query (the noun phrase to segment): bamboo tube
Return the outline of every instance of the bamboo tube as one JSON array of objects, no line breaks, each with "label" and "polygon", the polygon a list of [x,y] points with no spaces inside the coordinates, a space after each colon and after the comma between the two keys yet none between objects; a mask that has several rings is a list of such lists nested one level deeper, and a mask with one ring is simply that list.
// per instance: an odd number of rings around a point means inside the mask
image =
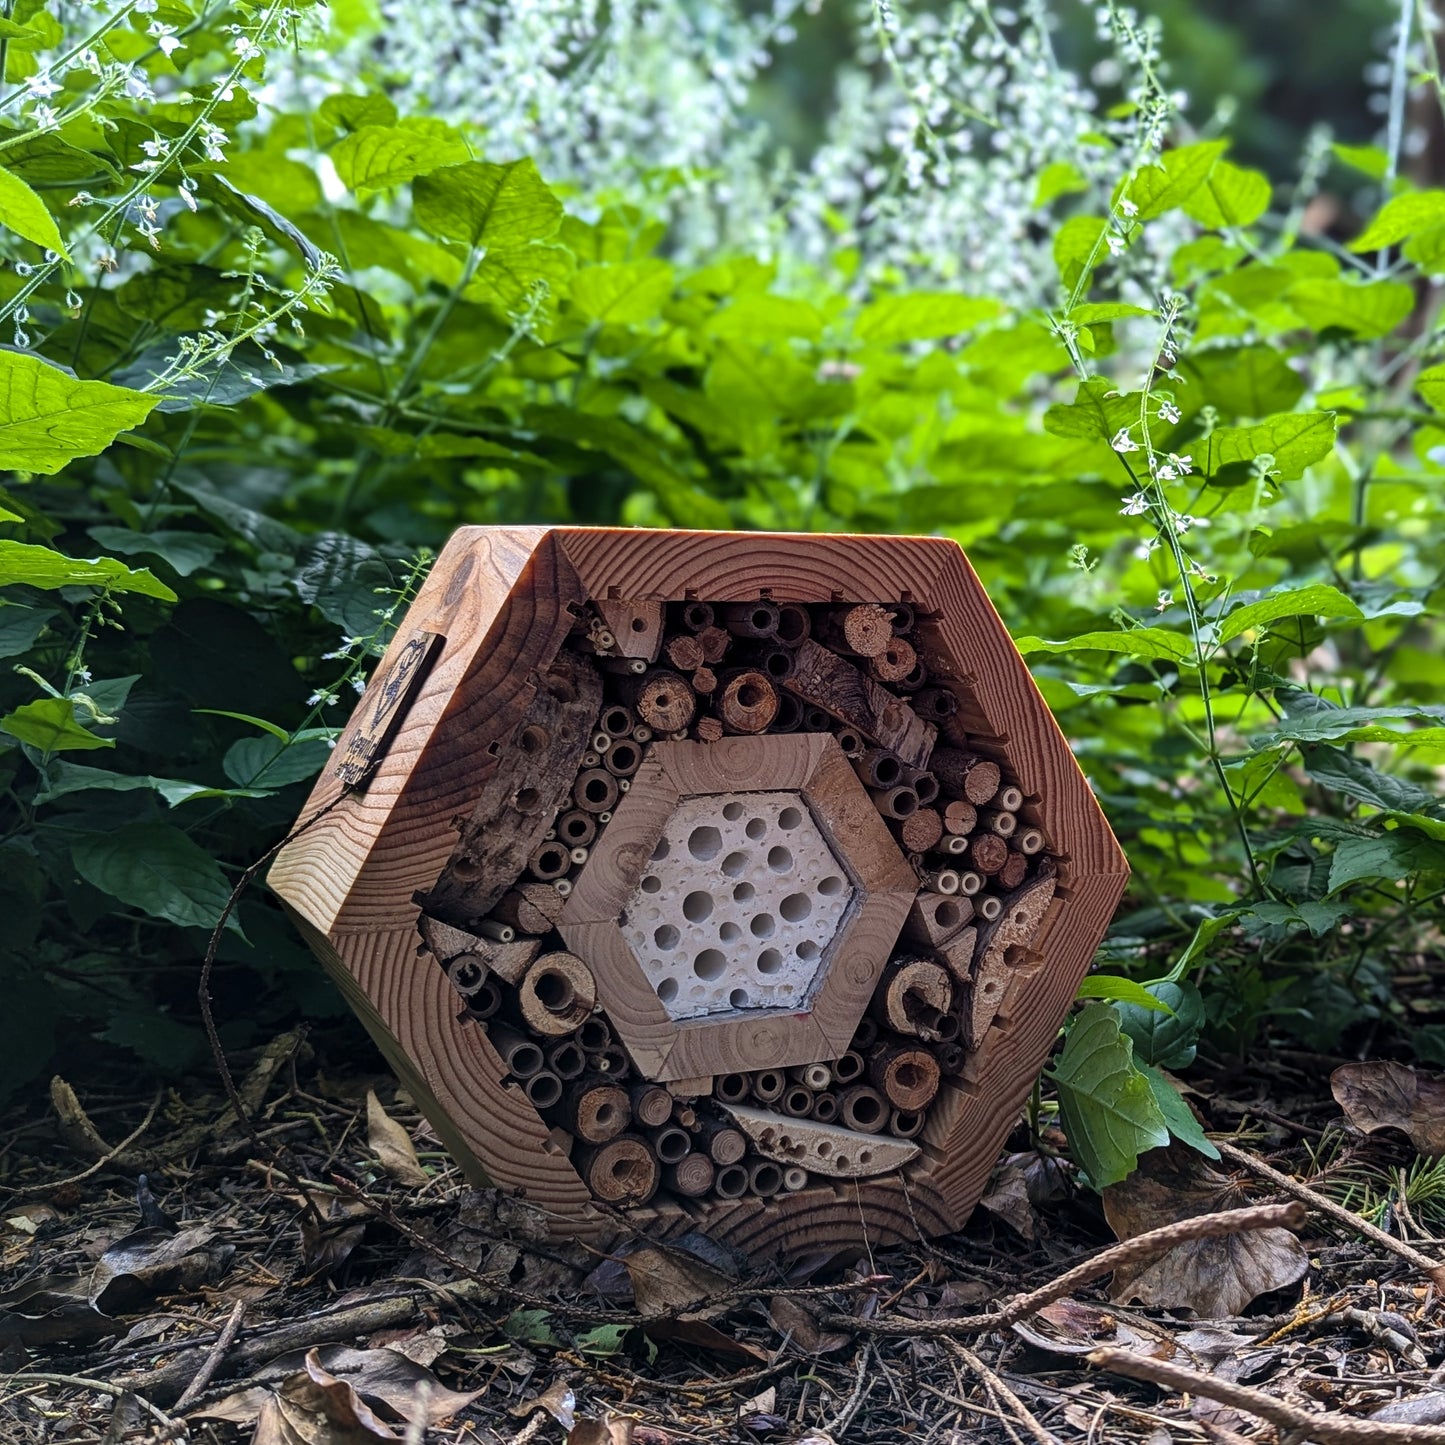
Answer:
[{"label": "bamboo tube", "polygon": [[897,1137],[908,1139],[914,1138],[922,1132],[927,1116],[921,1112],[894,1108],[891,1113],[887,1131]]},{"label": "bamboo tube", "polygon": [[780,682],[793,674],[796,669],[796,655],[791,651],[779,644],[761,649],[754,660],[755,666],[775,683]]},{"label": "bamboo tube", "polygon": [[962,876],[958,869],[942,868],[926,872],[924,878],[925,886],[932,892],[943,895],[954,895],[960,893],[961,889]]},{"label": "bamboo tube", "polygon": [[718,1166],[734,1164],[743,1158],[747,1150],[747,1139],[740,1130],[713,1119],[703,1119],[699,1131],[699,1145]]},{"label": "bamboo tube", "polygon": [[725,1199],[735,1199],[740,1198],[747,1193],[749,1184],[749,1171],[738,1162],[718,1169],[715,1176],[714,1191],[718,1197]]},{"label": "bamboo tube", "polygon": [[598,1052],[604,1050],[613,1043],[612,1031],[606,1019],[597,1015],[583,1021],[578,1030],[578,1043],[585,1052]]},{"label": "bamboo tube", "polygon": [[751,1194],[763,1198],[772,1197],[782,1190],[782,1169],[770,1160],[758,1160],[751,1165],[748,1172],[748,1189]]},{"label": "bamboo tube", "polygon": [[811,635],[811,618],[805,607],[795,604],[778,604],[779,618],[775,633],[778,642],[785,647],[797,647]]},{"label": "bamboo tube", "polygon": [[831,1093],[819,1093],[814,1096],[814,1103],[812,1116],[818,1123],[832,1123],[838,1117],[839,1107],[837,1097]]},{"label": "bamboo tube", "polygon": [[665,1164],[675,1164],[692,1152],[692,1138],[685,1129],[670,1124],[654,1131],[651,1136],[652,1145],[659,1161]]},{"label": "bamboo tube", "polygon": [[950,1042],[937,1045],[935,1055],[943,1074],[952,1076],[961,1072],[967,1062],[967,1055],[960,1043]]},{"label": "bamboo tube", "polygon": [[968,836],[949,833],[944,835],[935,846],[934,850],[948,857],[960,857],[966,854],[968,850]]},{"label": "bamboo tube", "polygon": [[692,601],[685,604],[682,609],[682,624],[696,633],[714,625],[715,611],[709,603]]},{"label": "bamboo tube", "polygon": [[599,727],[613,738],[628,736],[636,725],[636,719],[630,708],[620,704],[611,704],[604,708],[599,717]]},{"label": "bamboo tube", "polygon": [[617,778],[603,768],[594,766],[580,772],[573,788],[573,797],[579,809],[595,814],[614,809],[620,795]]},{"label": "bamboo tube", "polygon": [[900,820],[910,817],[918,809],[918,795],[909,787],[900,785],[886,790],[878,789],[869,789],[870,796],[881,815],[887,819]]},{"label": "bamboo tube", "polygon": [[592,1012],[596,1004],[596,986],[591,971],[577,955],[557,950],[537,958],[528,969],[518,987],[518,1005],[523,1018],[533,1032],[551,1037],[562,1037],[575,1031]]},{"label": "bamboo tube", "polygon": [[778,710],[770,729],[774,733],[787,733],[797,731],[803,723],[804,709],[800,699],[794,693],[783,691],[778,694]]},{"label": "bamboo tube", "polygon": [[629,739],[617,741],[614,745],[603,757],[603,766],[611,774],[620,778],[629,778],[639,770],[642,759],[642,746]]},{"label": "bamboo tube", "polygon": [[1012,837],[1017,829],[1018,821],[1015,813],[1007,811],[986,808],[979,811],[978,819],[980,827],[1005,839]]},{"label": "bamboo tube", "polygon": [[808,1182],[808,1172],[802,1166],[787,1166],[783,1171],[783,1191],[788,1192],[796,1192],[806,1187]]},{"label": "bamboo tube", "polygon": [[814,732],[823,732],[830,731],[835,723],[832,717],[823,709],[814,705],[807,705],[804,710],[804,720],[803,727],[805,731]]},{"label": "bamboo tube", "polygon": [[982,875],[976,871],[968,869],[959,871],[961,895],[972,897],[982,890],[984,882]]},{"label": "bamboo tube", "polygon": [[929,760],[930,768],[942,785],[977,806],[989,803],[998,789],[1001,781],[1001,773],[998,764],[953,748],[935,748]]},{"label": "bamboo tube", "polygon": [[839,1099],[840,1117],[845,1127],[864,1133],[878,1133],[886,1126],[889,1116],[889,1109],[881,1095],[874,1089],[865,1085],[856,1085],[843,1092]]},{"label": "bamboo tube", "polygon": [[995,808],[1010,812],[1016,812],[1023,804],[1023,794],[1017,786],[1010,784],[1002,784],[992,799],[992,803]]},{"label": "bamboo tube", "polygon": [[995,896],[986,896],[981,899],[977,906],[977,910],[981,918],[986,922],[995,922],[1002,912],[1002,901]]},{"label": "bamboo tube", "polygon": [[1037,828],[1028,827],[1017,830],[1010,842],[1010,846],[1016,849],[1023,854],[1031,856],[1041,852],[1045,844],[1044,834]]},{"label": "bamboo tube", "polygon": [[766,674],[754,668],[733,673],[720,681],[720,687],[714,701],[716,711],[729,732],[741,734],[759,734],[769,727],[778,712],[778,701],[776,688]]},{"label": "bamboo tube", "polygon": [[896,755],[883,748],[868,747],[853,762],[854,770],[865,786],[871,789],[887,789],[903,782],[903,764]]},{"label": "bamboo tube", "polygon": [[918,657],[912,669],[906,676],[891,684],[895,691],[904,694],[913,693],[923,688],[929,681],[929,671],[922,659]]},{"label": "bamboo tube", "polygon": [[[852,728],[844,727],[838,729],[834,737],[847,758],[854,759],[859,758],[865,749],[865,742],[861,734]],[[823,712],[823,717],[827,721],[827,714]],[[805,722],[808,715],[805,711]],[[828,724],[825,720],[825,729]]]},{"label": "bamboo tube", "polygon": [[633,1136],[622,1136],[598,1147],[581,1151],[576,1161],[579,1172],[595,1197],[607,1203],[633,1205],[646,1202],[657,1189],[660,1175],[658,1163],[644,1141]]},{"label": "bamboo tube", "polygon": [[663,1170],[663,1179],[666,1186],[683,1197],[698,1198],[704,1196],[713,1188],[716,1172],[714,1163],[705,1154],[691,1153],[675,1163],[665,1166]]},{"label": "bamboo tube", "polygon": [[779,610],[776,605],[765,600],[749,603],[732,603],[723,605],[718,611],[718,619],[731,635],[738,637],[755,639],[772,638],[776,634],[779,623]]},{"label": "bamboo tube", "polygon": [[489,969],[484,959],[473,953],[462,953],[451,959],[446,966],[448,978],[455,990],[464,998],[471,998],[481,990],[489,975]]},{"label": "bamboo tube", "polygon": [[495,918],[484,918],[476,924],[476,934],[502,944],[512,943],[516,938],[516,928]]},{"label": "bamboo tube", "polygon": [[556,828],[558,840],[569,848],[581,846],[589,846],[595,839],[597,832],[597,820],[595,814],[581,809],[573,809],[561,814],[557,819]]},{"label": "bamboo tube", "polygon": [[545,1063],[542,1048],[535,1041],[506,1025],[494,1020],[487,1025],[488,1039],[510,1073],[518,1079],[524,1079],[540,1071]]},{"label": "bamboo tube", "polygon": [[723,1103],[740,1103],[747,1098],[750,1090],[750,1083],[747,1075],[742,1073],[729,1073],[718,1076],[715,1086],[716,1097]]},{"label": "bamboo tube", "polygon": [[614,1044],[587,1056],[589,1067],[615,1082],[624,1080],[631,1074],[631,1065],[626,1055],[620,1047]]},{"label": "bamboo tube", "polygon": [[914,697],[912,702],[915,712],[928,721],[942,722],[957,715],[959,705],[957,697],[950,689],[939,686],[921,688]]},{"label": "bamboo tube", "polygon": [[750,1080],[750,1089],[754,1097],[764,1103],[774,1102],[782,1096],[786,1083],[783,1073],[777,1069],[766,1069],[754,1073]]},{"label": "bamboo tube", "polygon": [[565,1092],[563,1102],[563,1125],[579,1139],[590,1144],[604,1143],[622,1133],[631,1124],[631,1106],[626,1092],[614,1084],[594,1077],[572,1084]]},{"label": "bamboo tube", "polygon": [[580,1078],[586,1069],[586,1057],[575,1039],[567,1038],[552,1044],[544,1050],[547,1068],[561,1079],[567,1082]]},{"label": "bamboo tube", "polygon": [[672,1119],[673,1097],[664,1087],[639,1081],[630,1087],[629,1094],[633,1117],[639,1124],[648,1128],[656,1128],[668,1123]]},{"label": "bamboo tube", "polygon": [[544,1069],[526,1079],[523,1092],[536,1109],[547,1109],[553,1107],[560,1101],[563,1091],[563,1082],[555,1073],[548,1069]]},{"label": "bamboo tube", "polygon": [[878,1038],[878,1025],[873,1019],[865,1015],[856,1026],[854,1035],[851,1041],[850,1049],[859,1053],[860,1057]]},{"label": "bamboo tube", "polygon": [[940,794],[940,784],[935,774],[930,771],[916,768],[905,768],[903,780],[918,794],[921,805],[928,806],[936,802]]},{"label": "bamboo tube", "polygon": [[895,633],[901,635],[911,632],[916,624],[916,612],[911,604],[901,601],[887,603],[887,610],[890,615],[890,623]]},{"label": "bamboo tube", "polygon": [[915,1111],[925,1109],[937,1093],[940,1081],[940,1071],[936,1059],[928,1049],[915,1046],[895,1046],[883,1045],[870,1059],[870,1080],[881,1091],[893,1108]]},{"label": "bamboo tube", "polygon": [[[843,1052],[830,1068],[831,1082],[835,1084],[845,1086],[856,1082],[862,1078],[866,1067],[863,1055],[856,1047]],[[873,1025],[872,1036],[863,1047],[869,1047],[877,1037],[876,1025]],[[859,1043],[855,1035],[855,1046]]]},{"label": "bamboo tube", "polygon": [[789,1077],[812,1091],[826,1089],[832,1082],[832,1071],[827,1063],[814,1063],[809,1065],[796,1066],[788,1070]]},{"label": "bamboo tube", "polygon": [[799,1118],[811,1116],[814,1099],[813,1091],[801,1084],[794,1084],[786,1088],[781,1098],[781,1108],[786,1115]]},{"label": "bamboo tube", "polygon": [[477,990],[467,997],[467,1016],[474,1021],[481,1022],[491,1019],[500,1009],[502,1001],[501,990],[495,979],[488,977]]}]

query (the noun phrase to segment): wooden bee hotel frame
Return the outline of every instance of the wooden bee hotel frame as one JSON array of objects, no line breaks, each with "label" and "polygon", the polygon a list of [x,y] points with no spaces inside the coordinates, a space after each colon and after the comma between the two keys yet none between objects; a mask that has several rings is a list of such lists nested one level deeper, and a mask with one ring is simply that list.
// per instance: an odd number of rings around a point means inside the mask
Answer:
[{"label": "wooden bee hotel frame", "polygon": [[411,607],[304,810],[310,824],[279,854],[268,880],[465,1171],[540,1208],[554,1232],[607,1244],[633,1232],[660,1239],[698,1228],[757,1257],[942,1234],[961,1226],[980,1194],[1126,884],[1127,864],[1057,727],[961,549],[945,539],[553,528],[465,528],[451,539]]}]

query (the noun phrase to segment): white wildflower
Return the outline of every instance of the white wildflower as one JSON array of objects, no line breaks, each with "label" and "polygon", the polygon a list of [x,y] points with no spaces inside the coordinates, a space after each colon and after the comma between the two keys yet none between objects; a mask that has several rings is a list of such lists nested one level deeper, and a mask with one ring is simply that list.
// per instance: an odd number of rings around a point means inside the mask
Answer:
[{"label": "white wildflower", "polygon": [[1115,451],[1122,454],[1139,450],[1139,446],[1130,438],[1128,427],[1119,430],[1113,438],[1110,444]]},{"label": "white wildflower", "polygon": [[1126,217],[1131,218],[1137,216],[1138,212],[1137,204],[1126,198],[1120,200],[1118,207],[1119,211]]},{"label": "white wildflower", "polygon": [[156,39],[159,48],[168,59],[177,49],[186,48],[183,41],[178,38],[176,27],[159,21],[153,21],[148,28],[147,34]]},{"label": "white wildflower", "polygon": [[1181,413],[1179,409],[1172,401],[1161,401],[1158,414],[1161,420],[1170,425],[1177,424],[1181,418]]},{"label": "white wildflower", "polygon": [[60,92],[62,86],[53,79],[48,71],[43,71],[27,78],[26,83],[27,93],[30,99],[46,100]]},{"label": "white wildflower", "polygon": [[1167,589],[1161,589],[1157,596],[1155,610],[1162,613],[1172,605],[1173,600],[1171,591]]},{"label": "white wildflower", "polygon": [[1123,499],[1124,505],[1121,509],[1121,515],[1128,516],[1137,516],[1145,514],[1149,511],[1150,504],[1147,496],[1142,491]]}]

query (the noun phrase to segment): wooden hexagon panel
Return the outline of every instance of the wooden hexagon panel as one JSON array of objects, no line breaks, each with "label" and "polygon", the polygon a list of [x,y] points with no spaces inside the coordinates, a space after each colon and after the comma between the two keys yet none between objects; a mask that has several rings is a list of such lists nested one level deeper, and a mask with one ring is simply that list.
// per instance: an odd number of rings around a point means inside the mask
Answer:
[{"label": "wooden hexagon panel", "polygon": [[409,612],[302,815],[313,820],[278,856],[269,881],[468,1173],[536,1204],[555,1233],[611,1242],[632,1231],[659,1239],[697,1228],[756,1256],[890,1241],[956,1229],[973,1208],[1127,881],[1127,865],[1067,746],[962,551],[942,539],[470,527],[450,541]]}]

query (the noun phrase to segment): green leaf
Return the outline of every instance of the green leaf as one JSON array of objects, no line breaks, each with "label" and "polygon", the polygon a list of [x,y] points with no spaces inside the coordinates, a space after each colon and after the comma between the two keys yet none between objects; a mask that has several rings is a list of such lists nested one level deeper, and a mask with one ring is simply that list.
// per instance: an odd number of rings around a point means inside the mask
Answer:
[{"label": "green leaf", "polygon": [[1061,195],[1085,191],[1089,183],[1071,162],[1060,161],[1049,164],[1039,175],[1033,201],[1034,208],[1043,207]]},{"label": "green leaf", "polygon": [[1223,643],[1280,618],[1297,616],[1344,617],[1361,620],[1364,615],[1358,605],[1332,584],[1311,584],[1275,593],[1228,613],[1216,623],[1218,641]]},{"label": "green leaf", "polygon": [[46,589],[83,585],[99,587],[112,592],[136,592],[165,601],[177,601],[176,594],[146,570],[133,570],[111,558],[86,560],[71,558],[44,546],[0,540],[0,586],[20,584]]},{"label": "green leaf", "polygon": [[1145,994],[1173,1011],[1163,1013],[1139,1007],[1131,1002],[1120,1002],[1119,1013],[1121,1030],[1133,1041],[1136,1061],[1169,1069],[1185,1068],[1194,1061],[1197,1041],[1205,1021],[1204,1003],[1198,989],[1193,983],[1159,980],[1142,986]]},{"label": "green leaf", "polygon": [[21,742],[46,753],[68,750],[83,750],[115,747],[113,740],[98,737],[82,726],[76,718],[74,704],[70,698],[44,698],[21,706],[0,720],[0,730]]},{"label": "green leaf", "polygon": [[227,776],[241,788],[277,789],[311,779],[325,766],[332,753],[324,741],[312,738],[290,742],[264,737],[239,739],[226,752],[221,764]]},{"label": "green leaf", "polygon": [[1445,365],[1437,365],[1422,370],[1418,375],[1415,383],[1416,389],[1429,406],[1437,412],[1445,412]]},{"label": "green leaf", "polygon": [[1331,894],[1350,883],[1366,878],[1380,878],[1392,883],[1422,872],[1437,873],[1445,872],[1445,845],[1415,831],[1400,829],[1382,833],[1344,839],[1337,843],[1331,862],[1328,888]]},{"label": "green leaf", "polygon": [[1134,1064],[1132,1041],[1121,1032],[1118,1014],[1112,1004],[1097,1002],[1086,1005],[1068,1031],[1065,1046],[1051,1074],[1058,1091],[1062,1120],[1073,1157],[1097,1191],[1122,1180],[1137,1166],[1139,1153],[1169,1144],[1169,1132],[1148,1080]]},{"label": "green leaf", "polygon": [[171,808],[193,801],[214,798],[261,797],[269,795],[263,790],[217,788],[182,780],[119,772],[56,761],[45,770],[43,790],[36,795],[36,804],[48,803],[72,793],[87,791],[156,791]]},{"label": "green leaf", "polygon": [[951,293],[918,291],[885,296],[866,305],[858,317],[856,332],[860,340],[871,344],[890,345],[919,340],[931,340],[958,335],[1000,315],[1003,310],[1001,303],[988,298],[963,296]]},{"label": "green leaf", "polygon": [[1213,1160],[1218,1160],[1221,1156],[1217,1148],[1208,1139],[1194,1114],[1178,1091],[1165,1075],[1151,1065],[1139,1065],[1139,1071],[1149,1083],[1154,1099],[1172,1136]]},{"label": "green leaf", "polygon": [[226,549],[224,541],[207,533],[191,531],[161,529],[153,531],[141,532],[121,527],[97,526],[89,529],[89,535],[109,552],[117,552],[127,556],[148,555],[160,557],[179,575],[184,577],[209,564]]},{"label": "green leaf", "polygon": [[1220,346],[1194,350],[1180,365],[1180,372],[1195,384],[1185,394],[1193,404],[1195,386],[1201,394],[1197,399],[1213,405],[1226,416],[1259,418],[1291,410],[1305,391],[1305,382],[1275,347],[1260,345],[1246,346]]},{"label": "green leaf", "polygon": [[382,190],[444,167],[469,161],[469,150],[463,137],[443,121],[416,117],[395,125],[365,124],[339,141],[330,152],[340,180],[351,190],[359,194]]},{"label": "green leaf", "polygon": [[0,223],[20,236],[58,254],[69,262],[70,258],[51,212],[32,188],[10,170],[0,168]]},{"label": "green leaf", "polygon": [[1362,232],[1349,245],[1350,251],[1361,252],[1390,246],[1420,231],[1445,223],[1445,190],[1428,190],[1407,193],[1389,199]]},{"label": "green leaf", "polygon": [[1218,428],[1203,444],[1203,470],[1211,476],[1233,463],[1249,463],[1266,454],[1273,457],[1273,469],[1281,480],[1293,480],[1302,476],[1306,468],[1331,454],[1335,446],[1336,413],[1321,411],[1275,415],[1251,426]]},{"label": "green leaf", "polygon": [[1148,220],[1184,204],[1202,187],[1227,147],[1224,141],[1209,141],[1177,148],[1164,154],[1160,164],[1140,168],[1127,188],[1127,196],[1138,208],[1138,220]]},{"label": "green leaf", "polygon": [[134,823],[108,833],[87,835],[72,843],[71,854],[78,874],[92,885],[129,906],[184,927],[212,929],[229,899],[231,887],[215,860],[183,831],[166,823]]},{"label": "green leaf", "polygon": [[1104,238],[1110,233],[1110,224],[1106,219],[1090,216],[1081,216],[1068,219],[1055,231],[1052,246],[1053,256],[1065,286],[1076,287],[1085,275],[1109,257],[1110,252]]},{"label": "green leaf", "polygon": [[[1418,720],[1445,721],[1445,707],[1396,704],[1379,707],[1321,708],[1283,719],[1269,732],[1258,736],[1253,740],[1258,748],[1282,741],[1316,742],[1325,741],[1359,740],[1353,735],[1371,729],[1370,725],[1394,721]],[[1374,730],[1388,735],[1386,739],[1407,741],[1412,735],[1408,730],[1397,732],[1382,727]],[[1422,731],[1438,732],[1437,728]]]},{"label": "green leaf", "polygon": [[569,293],[570,302],[591,320],[618,325],[637,325],[655,319],[671,295],[673,287],[673,268],[666,261],[648,260],[591,266],[583,269],[574,277]]},{"label": "green leaf", "polygon": [[1066,640],[1052,641],[1030,636],[1016,639],[1016,646],[1022,654],[1041,653],[1070,653],[1078,651],[1103,651],[1182,662],[1194,656],[1193,644],[1181,634],[1154,627],[1141,627],[1122,631],[1098,631],[1081,634]]},{"label": "green leaf", "polygon": [[600,1357],[615,1356],[621,1352],[624,1342],[633,1329],[631,1324],[602,1324],[575,1336],[574,1343],[578,1353]]},{"label": "green leaf", "polygon": [[556,1345],[561,1344],[550,1326],[551,1314],[543,1309],[520,1309],[515,1311],[502,1323],[503,1332],[517,1343],[539,1345]]},{"label": "green leaf", "polygon": [[1261,171],[1239,167],[1225,160],[1219,160],[1200,187],[1186,201],[1184,207],[1187,214],[1208,228],[1219,229],[1249,225],[1268,209],[1272,193],[1268,178]]},{"label": "green leaf", "polygon": [[61,369],[21,352],[0,351],[0,468],[52,474],[74,458],[99,454],[123,431],[141,424],[155,407],[157,399],[100,381],[78,380]]},{"label": "green leaf", "polygon": [[1337,748],[1316,744],[1300,749],[1305,770],[1314,781],[1333,791],[1380,809],[1408,814],[1427,813],[1440,809],[1445,800],[1410,781],[1378,770],[1368,761]]},{"label": "green leaf", "polygon": [[563,214],[562,204],[545,185],[530,158],[504,164],[476,162],[448,166],[417,178],[413,186],[414,216],[419,226],[433,237],[489,249],[517,247],[549,236],[557,229]]},{"label": "green leaf", "polygon": [[1388,155],[1379,147],[1370,145],[1356,146],[1336,142],[1330,148],[1341,163],[1364,174],[1377,181],[1382,181],[1388,173],[1390,163]]},{"label": "green leaf", "polygon": [[1314,278],[1295,282],[1284,295],[1287,303],[1313,331],[1335,328],[1350,331],[1364,339],[1385,336],[1409,316],[1415,305],[1415,292],[1409,284],[1395,281],[1352,282],[1341,279]]},{"label": "green leaf", "polygon": [[1170,1005],[1163,1002],[1142,985],[1130,979],[1112,975],[1089,975],[1082,980],[1076,992],[1076,997],[1083,999],[1102,999],[1117,1002],[1127,1002],[1148,1011],[1170,1013]]},{"label": "green leaf", "polygon": [[53,608],[32,608],[17,604],[0,605],[0,658],[22,655],[32,648],[47,625],[60,614]]},{"label": "green leaf", "polygon": [[1081,383],[1073,403],[1056,403],[1047,409],[1043,421],[1044,431],[1060,437],[1108,441],[1122,428],[1138,422],[1140,415],[1140,393],[1119,393],[1105,378],[1093,377]]},{"label": "green leaf", "polygon": [[1117,302],[1087,303],[1076,306],[1067,313],[1066,319],[1078,325],[1091,325],[1138,317],[1157,317],[1158,313],[1150,308]]}]

